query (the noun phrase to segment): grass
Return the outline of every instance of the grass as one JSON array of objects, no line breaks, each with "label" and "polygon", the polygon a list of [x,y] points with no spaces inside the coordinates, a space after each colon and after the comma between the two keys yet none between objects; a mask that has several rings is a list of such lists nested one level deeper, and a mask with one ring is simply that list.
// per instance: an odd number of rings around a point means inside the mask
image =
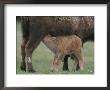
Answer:
[{"label": "grass", "polygon": [[69,61],[69,66],[70,72],[66,71],[64,71],[62,70],[62,66],[61,64],[59,72],[50,72],[51,68],[51,65],[53,60],[54,54],[41,42],[39,46],[36,49],[33,54],[32,60],[33,66],[33,68],[37,71],[34,73],[28,73],[23,71],[22,72],[20,68],[21,60],[22,60],[21,57],[21,43],[22,39],[21,26],[19,22],[17,22],[17,26],[16,30],[18,31],[16,31],[17,37],[17,45],[16,49],[17,49],[16,66],[16,73],[19,74],[94,74],[94,44],[93,42],[89,42],[85,43],[83,48],[84,58],[84,69],[85,70],[81,71],[80,70],[75,72],[73,71],[72,70],[74,65],[74,61],[70,60]]}]

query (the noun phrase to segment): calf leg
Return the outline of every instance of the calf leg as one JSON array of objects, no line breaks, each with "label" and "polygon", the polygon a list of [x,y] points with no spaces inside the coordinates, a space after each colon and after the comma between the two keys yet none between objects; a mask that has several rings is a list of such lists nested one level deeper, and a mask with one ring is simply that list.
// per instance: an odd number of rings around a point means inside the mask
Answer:
[{"label": "calf leg", "polygon": [[78,61],[76,66],[76,70],[80,70],[78,69],[83,70],[84,66],[84,60],[83,56],[82,47],[79,52],[76,53],[76,58],[78,59],[74,61]]},{"label": "calf leg", "polygon": [[59,66],[62,61],[62,59],[63,55],[61,54],[56,54],[54,58],[53,64],[53,68],[52,71],[57,71],[58,73]]},{"label": "calf leg", "polygon": [[71,56],[71,60],[72,59],[75,61],[73,69],[73,71],[75,71],[79,69],[78,64],[79,66],[77,58],[73,53]]},{"label": "calf leg", "polygon": [[63,70],[65,71],[69,71],[68,66],[68,59],[69,55],[67,55],[64,57]]},{"label": "calf leg", "polygon": [[78,71],[80,69],[78,60],[76,58],[75,61],[74,67],[75,67],[74,71]]}]

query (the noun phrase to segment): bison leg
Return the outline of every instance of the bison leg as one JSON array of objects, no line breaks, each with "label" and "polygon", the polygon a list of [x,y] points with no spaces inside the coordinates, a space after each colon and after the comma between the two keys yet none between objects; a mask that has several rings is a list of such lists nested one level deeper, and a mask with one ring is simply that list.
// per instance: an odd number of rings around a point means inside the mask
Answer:
[{"label": "bison leg", "polygon": [[28,40],[25,38],[24,37],[21,45],[21,52],[22,58],[21,67],[20,65],[21,70],[26,71],[26,70],[25,57],[26,53],[25,55],[25,46]]},{"label": "bison leg", "polygon": [[25,61],[26,65],[26,71],[33,72],[34,71],[32,65],[32,54],[35,49],[38,45],[40,43],[41,39],[40,39],[36,41],[35,39],[34,43],[32,40],[28,41],[28,42],[25,49],[26,55]]},{"label": "bison leg", "polygon": [[[33,72],[34,71],[32,66],[32,54],[35,49],[38,46],[40,42],[43,38],[44,37],[44,34],[43,37],[41,37],[43,35],[41,34],[41,36],[40,36],[39,35],[37,36],[37,34],[35,33],[32,34],[32,37],[30,36],[31,37],[27,44],[26,44],[25,52],[26,52],[25,64],[26,63],[26,71]],[[37,37],[36,36],[37,36]],[[39,36],[39,37],[38,36]]]},{"label": "bison leg", "polygon": [[25,48],[26,56],[25,60],[26,66],[26,71],[33,72],[34,71],[32,65],[32,54],[34,49],[37,48],[38,44],[39,46],[40,41],[42,41],[42,40],[45,36],[46,35],[45,31],[41,26],[40,28],[39,24],[33,23],[31,25],[30,23],[29,34],[29,39],[27,43]]},{"label": "bison leg", "polygon": [[28,42],[25,49],[26,54],[25,61],[26,67],[26,71],[33,72],[34,71],[32,65],[32,55],[33,49],[33,45],[29,47],[28,47],[30,43],[30,41],[28,41]]},{"label": "bison leg", "polygon": [[65,71],[69,71],[68,66],[68,59],[69,55],[67,55],[64,57],[63,70]]}]

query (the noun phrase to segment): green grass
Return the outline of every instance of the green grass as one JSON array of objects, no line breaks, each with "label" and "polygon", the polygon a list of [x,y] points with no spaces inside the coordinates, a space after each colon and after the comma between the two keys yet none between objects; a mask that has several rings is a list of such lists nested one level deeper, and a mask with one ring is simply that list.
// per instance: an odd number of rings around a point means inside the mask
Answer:
[{"label": "green grass", "polygon": [[69,61],[69,66],[70,72],[66,71],[64,71],[62,70],[62,66],[61,64],[59,72],[50,72],[53,59],[54,55],[42,42],[40,44],[36,49],[33,54],[32,61],[33,65],[33,69],[34,68],[36,72],[34,73],[29,73],[21,71],[20,67],[21,61],[21,44],[22,38],[21,27],[20,23],[17,22],[17,33],[16,31],[17,37],[17,48],[16,46],[17,51],[16,64],[16,73],[19,74],[94,74],[94,44],[93,42],[89,42],[85,43],[83,48],[84,58],[84,69],[85,70],[81,71],[80,70],[75,72],[73,71],[72,70],[74,66],[74,61],[70,60]]}]

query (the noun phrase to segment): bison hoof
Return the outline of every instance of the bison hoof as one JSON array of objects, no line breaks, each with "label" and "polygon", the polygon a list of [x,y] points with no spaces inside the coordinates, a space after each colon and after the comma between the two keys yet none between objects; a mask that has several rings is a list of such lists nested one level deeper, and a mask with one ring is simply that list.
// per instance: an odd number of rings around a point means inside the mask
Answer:
[{"label": "bison hoof", "polygon": [[33,69],[29,69],[28,72],[33,72],[31,73],[37,72]]},{"label": "bison hoof", "polygon": [[26,72],[26,65],[22,63],[21,62],[21,67],[20,65],[21,70]]},{"label": "bison hoof", "polygon": [[26,68],[22,66],[21,67],[20,66],[21,70],[26,72]]}]

